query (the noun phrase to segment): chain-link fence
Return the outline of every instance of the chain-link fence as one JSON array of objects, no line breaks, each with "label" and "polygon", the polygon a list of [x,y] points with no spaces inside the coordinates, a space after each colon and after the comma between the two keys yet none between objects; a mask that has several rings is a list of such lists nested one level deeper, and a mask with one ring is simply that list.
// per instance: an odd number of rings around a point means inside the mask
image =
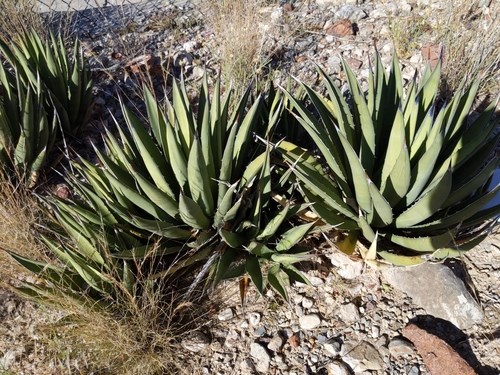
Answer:
[{"label": "chain-link fence", "polygon": [[38,8],[41,13],[48,14],[52,20],[60,21],[71,24],[71,30],[80,36],[93,34],[94,35],[113,30],[128,28],[130,24],[140,24],[147,17],[160,12],[170,5],[181,5],[191,1],[187,0],[37,0]]}]

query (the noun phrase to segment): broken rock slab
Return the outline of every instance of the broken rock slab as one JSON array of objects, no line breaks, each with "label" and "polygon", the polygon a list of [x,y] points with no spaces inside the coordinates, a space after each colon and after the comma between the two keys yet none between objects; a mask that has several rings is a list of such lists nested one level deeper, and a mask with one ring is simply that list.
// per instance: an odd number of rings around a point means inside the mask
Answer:
[{"label": "broken rock slab", "polygon": [[346,350],[345,354],[342,356],[342,360],[349,365],[356,375],[366,371],[382,371],[384,367],[384,361],[382,356],[374,345],[366,341],[362,341],[351,349],[348,348],[353,346],[353,342],[347,342],[343,351]]},{"label": "broken rock slab", "polygon": [[393,267],[383,270],[383,276],[388,283],[395,288],[400,290],[408,295],[414,303],[422,308],[429,314],[448,321],[452,323],[460,329],[467,329],[482,321],[483,315],[480,307],[467,290],[462,280],[456,277],[454,273],[447,267],[441,264],[431,263],[424,263],[420,265],[411,267]]},{"label": "broken rock slab", "polygon": [[439,375],[443,374],[452,375],[476,375],[476,373],[462,357],[445,342],[438,337],[429,333],[413,324],[411,324],[403,329],[403,335],[413,343],[424,362],[431,375]]}]

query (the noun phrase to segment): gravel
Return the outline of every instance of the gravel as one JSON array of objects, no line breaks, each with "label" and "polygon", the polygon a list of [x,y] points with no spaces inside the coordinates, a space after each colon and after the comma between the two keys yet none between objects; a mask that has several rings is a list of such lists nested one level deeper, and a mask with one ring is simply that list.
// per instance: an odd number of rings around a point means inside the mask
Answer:
[{"label": "gravel", "polygon": [[[181,341],[181,346],[193,354],[200,354],[201,374],[252,374],[256,371],[265,374],[398,374],[426,375],[430,373],[411,343],[401,337],[402,330],[410,321],[425,324],[450,340],[451,345],[482,374],[493,375],[500,366],[500,341],[491,329],[500,326],[500,252],[498,235],[493,235],[466,255],[459,265],[463,272],[446,273],[447,280],[457,283],[467,279],[466,292],[479,299],[483,312],[481,319],[475,314],[473,324],[461,324],[460,335],[450,335],[446,324],[453,320],[453,315],[440,315],[448,321],[435,321],[432,310],[418,298],[411,298],[409,289],[400,290],[397,286],[422,278],[409,272],[393,271],[401,274],[393,286],[376,270],[368,267],[359,259],[325,246],[321,249],[323,256],[315,266],[304,269],[312,285],[294,283],[289,290],[290,302],[284,302],[271,291],[262,299],[251,288],[246,299],[255,303],[241,307],[237,280],[223,283],[224,296],[207,333],[193,332]],[[120,119],[116,94],[118,90],[133,98],[142,73],[149,72],[155,85],[165,84],[159,72],[166,67],[175,78],[183,73],[189,88],[197,87],[204,73],[212,80],[219,69],[212,31],[203,23],[203,16],[192,2],[156,5],[151,11],[135,16],[132,10],[124,9],[135,24],[134,30],[121,27],[119,43],[112,26],[113,17],[106,17],[108,23],[81,19],[79,29],[85,51],[98,84],[95,88],[97,104],[92,128],[83,138],[80,152],[90,148],[91,143],[99,144],[104,125],[112,126],[108,111]],[[389,63],[393,49],[388,27],[388,19],[395,16],[405,17],[425,6],[425,1],[394,1],[318,0],[294,3],[293,10],[285,10],[275,4],[262,9],[264,27],[268,30],[261,51],[270,66],[278,69],[273,76],[278,84],[291,75],[314,86],[318,84],[316,63],[340,83],[341,57],[346,59],[359,77],[368,77],[369,68],[368,59],[372,54],[375,41],[383,61]],[[58,320],[58,314],[22,301],[8,292],[0,292],[0,367],[17,374],[57,374],[56,365],[47,362],[36,332],[48,321]],[[419,49],[403,61],[403,78],[408,82],[426,63]],[[460,311],[478,308],[477,302],[467,297]],[[446,299],[459,298],[458,293],[465,293],[462,288],[447,291]],[[345,36],[326,32],[343,19],[343,27],[336,26],[334,31],[344,30]],[[425,288],[424,292],[430,300],[437,297],[435,288]],[[358,31],[350,32],[349,26],[353,23]],[[165,21],[176,27],[174,34]],[[366,89],[367,79],[360,82]],[[453,268],[452,263],[440,266]]]}]

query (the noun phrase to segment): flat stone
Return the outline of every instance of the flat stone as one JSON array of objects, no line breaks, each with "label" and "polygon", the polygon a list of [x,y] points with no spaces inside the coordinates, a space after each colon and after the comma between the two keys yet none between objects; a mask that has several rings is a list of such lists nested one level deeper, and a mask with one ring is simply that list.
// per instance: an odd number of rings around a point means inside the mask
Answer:
[{"label": "flat stone", "polygon": [[375,346],[368,342],[362,340],[362,342],[346,353],[343,357],[343,361],[349,365],[354,371],[356,373],[369,370],[374,371],[382,371],[384,367],[384,362],[383,358]]},{"label": "flat stone", "polygon": [[314,301],[311,299],[307,298],[303,298],[301,303],[303,308],[308,309],[309,309],[314,305]]},{"label": "flat stone", "polygon": [[357,2],[357,0],[316,0],[316,2],[318,5],[325,6],[337,5],[346,4],[356,4]]},{"label": "flat stone", "polygon": [[222,321],[226,321],[231,320],[234,316],[234,314],[231,308],[227,308],[219,312],[218,317],[219,320]]},{"label": "flat stone", "polygon": [[284,344],[284,339],[279,335],[277,334],[272,337],[267,346],[269,350],[271,350],[274,352],[279,352],[283,346]]},{"label": "flat stone", "polygon": [[343,253],[339,251],[335,251],[330,254],[327,254],[327,256],[330,260],[333,266],[335,266],[337,272],[342,278],[350,280],[355,278],[361,275],[363,268],[363,263],[360,261],[355,261],[351,259]]},{"label": "flat stone", "polygon": [[349,19],[342,19],[340,20],[335,22],[329,27],[325,30],[327,34],[340,37],[350,35],[354,35],[354,31],[352,23]]},{"label": "flat stone", "polygon": [[261,315],[260,314],[256,312],[253,312],[248,314],[248,318],[249,324],[253,326],[257,326],[260,322],[261,318]]},{"label": "flat stone", "polygon": [[414,352],[414,348],[412,343],[402,338],[393,338],[389,343],[388,347],[390,355],[397,358],[402,356],[405,355],[409,355],[413,353]]},{"label": "flat stone", "polygon": [[341,352],[342,346],[340,342],[336,340],[329,340],[323,344],[323,347],[325,351],[329,354],[334,357],[338,356]]},{"label": "flat stone", "polygon": [[340,361],[336,361],[326,365],[325,368],[327,371],[328,375],[350,375],[351,373],[350,371],[344,363]]},{"label": "flat stone", "polygon": [[429,333],[413,324],[410,324],[403,329],[403,335],[411,341],[412,341],[423,360],[424,364],[432,375],[436,374],[459,375],[476,375],[476,373],[462,357],[445,342],[438,337]]},{"label": "flat stone", "polygon": [[306,330],[310,330],[318,327],[321,323],[321,321],[320,317],[316,314],[311,314],[307,315],[304,315],[299,318],[299,322],[300,328]]},{"label": "flat stone", "polygon": [[255,367],[252,360],[249,358],[247,358],[240,362],[240,371],[242,375],[250,375],[254,373],[255,371]]},{"label": "flat stone", "polygon": [[360,318],[358,307],[354,304],[352,303],[348,303],[350,304],[341,305],[338,309],[338,315],[341,320],[346,323],[352,323],[359,320]]},{"label": "flat stone", "polygon": [[200,352],[204,350],[209,344],[209,340],[207,336],[201,332],[197,331],[189,333],[189,336],[181,341],[181,346],[185,349],[192,352]]},{"label": "flat stone", "polygon": [[269,369],[270,361],[270,357],[267,351],[261,344],[257,343],[252,343],[250,346],[250,354],[254,361],[255,368],[258,372],[263,373],[267,373]]},{"label": "flat stone", "polygon": [[462,280],[456,277],[452,271],[447,267],[441,264],[428,263],[424,263],[420,265],[412,267],[393,267],[383,270],[383,276],[393,287],[402,291],[410,297],[414,303],[422,308],[429,314],[442,319],[448,320],[460,329],[467,329],[482,321],[483,315],[480,307],[467,290]]},{"label": "flat stone", "polygon": [[348,4],[339,8],[335,13],[336,18],[341,19],[347,19],[354,23],[359,21],[362,19],[367,17],[367,15],[365,11],[358,7],[353,5]]}]

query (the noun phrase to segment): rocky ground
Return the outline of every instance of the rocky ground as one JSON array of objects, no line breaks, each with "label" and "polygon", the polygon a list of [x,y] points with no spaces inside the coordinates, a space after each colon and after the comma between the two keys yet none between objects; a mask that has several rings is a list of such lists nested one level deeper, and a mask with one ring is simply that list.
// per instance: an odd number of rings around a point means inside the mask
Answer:
[{"label": "rocky ground", "polygon": [[[306,269],[311,285],[296,284],[290,289],[288,304],[269,291],[264,299],[250,292],[244,304],[240,300],[237,282],[227,282],[221,289],[223,304],[207,327],[193,333],[181,343],[184,348],[201,356],[200,374],[412,374],[437,374],[474,373],[487,375],[500,374],[500,297],[500,236],[493,233],[489,238],[462,259],[407,268],[370,267],[361,260],[346,256],[333,246],[327,246],[318,253],[317,260]],[[126,8],[97,14],[89,11],[78,16],[78,29],[96,81],[96,108],[92,128],[80,143],[84,149],[92,142],[98,143],[103,126],[111,126],[109,112],[119,119],[121,115],[116,104],[117,92],[124,94],[133,102],[137,99],[137,85],[147,77],[157,86],[164,86],[164,70],[178,77],[183,74],[189,86],[194,88],[205,73],[214,79],[220,67],[217,54],[217,38],[204,21],[203,10],[195,3],[183,2],[167,5],[162,2],[153,2],[138,13]],[[308,83],[318,84],[315,63],[342,81],[341,56],[345,59],[360,77],[368,77],[369,58],[377,47],[385,64],[391,61],[394,48],[390,25],[396,19],[403,20],[426,13],[429,19],[447,16],[446,1],[358,1],[312,0],[307,2],[273,3],[259,10],[265,37],[260,41],[263,73],[269,70],[278,85],[290,75]],[[45,322],[58,319],[52,312],[22,301],[5,291],[0,293],[0,374],[32,374],[55,373],[50,364],[43,365],[45,348],[38,341],[38,330]],[[408,81],[428,63],[436,63],[440,47],[424,34],[402,59],[404,79]],[[492,1],[478,1],[479,22],[491,20]],[[461,362],[456,352],[471,366],[459,367]],[[427,337],[418,327],[433,335]]]}]

